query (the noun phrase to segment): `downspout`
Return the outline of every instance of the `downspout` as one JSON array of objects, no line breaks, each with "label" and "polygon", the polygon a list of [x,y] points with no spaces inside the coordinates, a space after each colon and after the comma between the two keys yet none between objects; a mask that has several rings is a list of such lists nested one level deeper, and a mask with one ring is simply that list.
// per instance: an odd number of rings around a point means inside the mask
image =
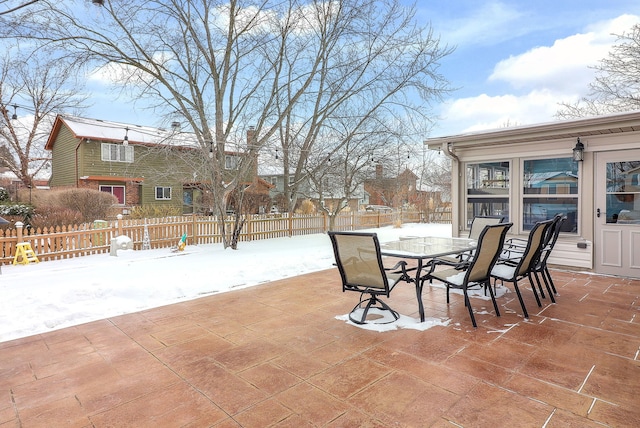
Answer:
[{"label": "downspout", "polygon": [[455,154],[452,149],[454,143],[448,142],[445,143],[442,143],[442,150],[446,156],[455,161],[459,163],[460,161],[458,157]]},{"label": "downspout", "polygon": [[[458,165],[460,165],[460,160],[457,156],[453,151],[453,142],[443,142],[441,146],[443,151],[445,155]],[[460,210],[459,207],[452,204],[452,228],[457,223],[457,232],[453,230],[453,236],[459,236],[460,231],[462,230],[462,226],[458,215]],[[452,183],[452,202],[453,204],[453,195],[458,192],[453,192],[454,188],[454,184],[459,190],[459,184],[457,178],[456,180],[452,175],[451,179]],[[458,177],[460,177],[460,172],[458,169]],[[461,196],[457,195],[458,201]]]},{"label": "downspout", "polygon": [[79,186],[79,180],[78,161],[78,150],[80,146],[84,140],[84,138],[81,138],[78,144],[76,145],[75,150],[75,176],[76,188],[80,187]]}]

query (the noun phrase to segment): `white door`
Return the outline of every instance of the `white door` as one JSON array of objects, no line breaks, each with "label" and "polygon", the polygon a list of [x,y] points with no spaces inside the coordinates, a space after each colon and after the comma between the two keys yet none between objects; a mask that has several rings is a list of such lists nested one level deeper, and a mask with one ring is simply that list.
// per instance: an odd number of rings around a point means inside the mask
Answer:
[{"label": "white door", "polygon": [[595,269],[597,273],[609,274],[640,278],[640,150],[621,151],[598,153],[596,158],[595,215],[595,228],[594,245]]}]

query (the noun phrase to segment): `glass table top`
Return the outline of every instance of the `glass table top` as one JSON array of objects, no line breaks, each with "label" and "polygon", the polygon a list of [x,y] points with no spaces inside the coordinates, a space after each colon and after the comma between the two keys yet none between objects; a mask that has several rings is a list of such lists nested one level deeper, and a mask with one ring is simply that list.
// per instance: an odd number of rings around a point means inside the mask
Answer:
[{"label": "glass table top", "polygon": [[404,257],[429,258],[458,253],[471,250],[475,248],[477,242],[473,240],[464,238],[430,237],[401,237],[400,240],[381,243],[381,254]]}]

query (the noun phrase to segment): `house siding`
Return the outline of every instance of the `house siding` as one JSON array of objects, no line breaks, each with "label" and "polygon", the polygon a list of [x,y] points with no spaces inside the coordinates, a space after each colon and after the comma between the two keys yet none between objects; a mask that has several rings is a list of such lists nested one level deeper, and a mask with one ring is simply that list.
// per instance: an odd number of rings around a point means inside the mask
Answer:
[{"label": "house siding", "polygon": [[[50,182],[50,186],[54,187],[71,186],[75,186],[77,178],[76,175],[76,147],[80,141],[74,137],[71,131],[66,127],[62,127],[58,135],[57,140],[60,144],[55,144],[52,149],[52,173]],[[82,146],[78,147],[78,157],[81,157]]]}]

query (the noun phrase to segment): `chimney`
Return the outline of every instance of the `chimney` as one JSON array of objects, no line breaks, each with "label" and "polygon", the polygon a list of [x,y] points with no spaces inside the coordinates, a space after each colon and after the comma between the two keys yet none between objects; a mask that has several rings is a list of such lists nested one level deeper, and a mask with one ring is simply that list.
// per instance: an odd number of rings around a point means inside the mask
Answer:
[{"label": "chimney", "polygon": [[383,167],[381,163],[377,163],[375,168],[376,178],[377,179],[382,179],[383,177]]},{"label": "chimney", "polygon": [[253,166],[253,177],[251,177],[252,180],[258,178],[258,165],[257,137],[256,132],[254,126],[250,126],[246,133],[247,143],[247,151],[252,151],[253,155],[253,159],[251,159]]}]

